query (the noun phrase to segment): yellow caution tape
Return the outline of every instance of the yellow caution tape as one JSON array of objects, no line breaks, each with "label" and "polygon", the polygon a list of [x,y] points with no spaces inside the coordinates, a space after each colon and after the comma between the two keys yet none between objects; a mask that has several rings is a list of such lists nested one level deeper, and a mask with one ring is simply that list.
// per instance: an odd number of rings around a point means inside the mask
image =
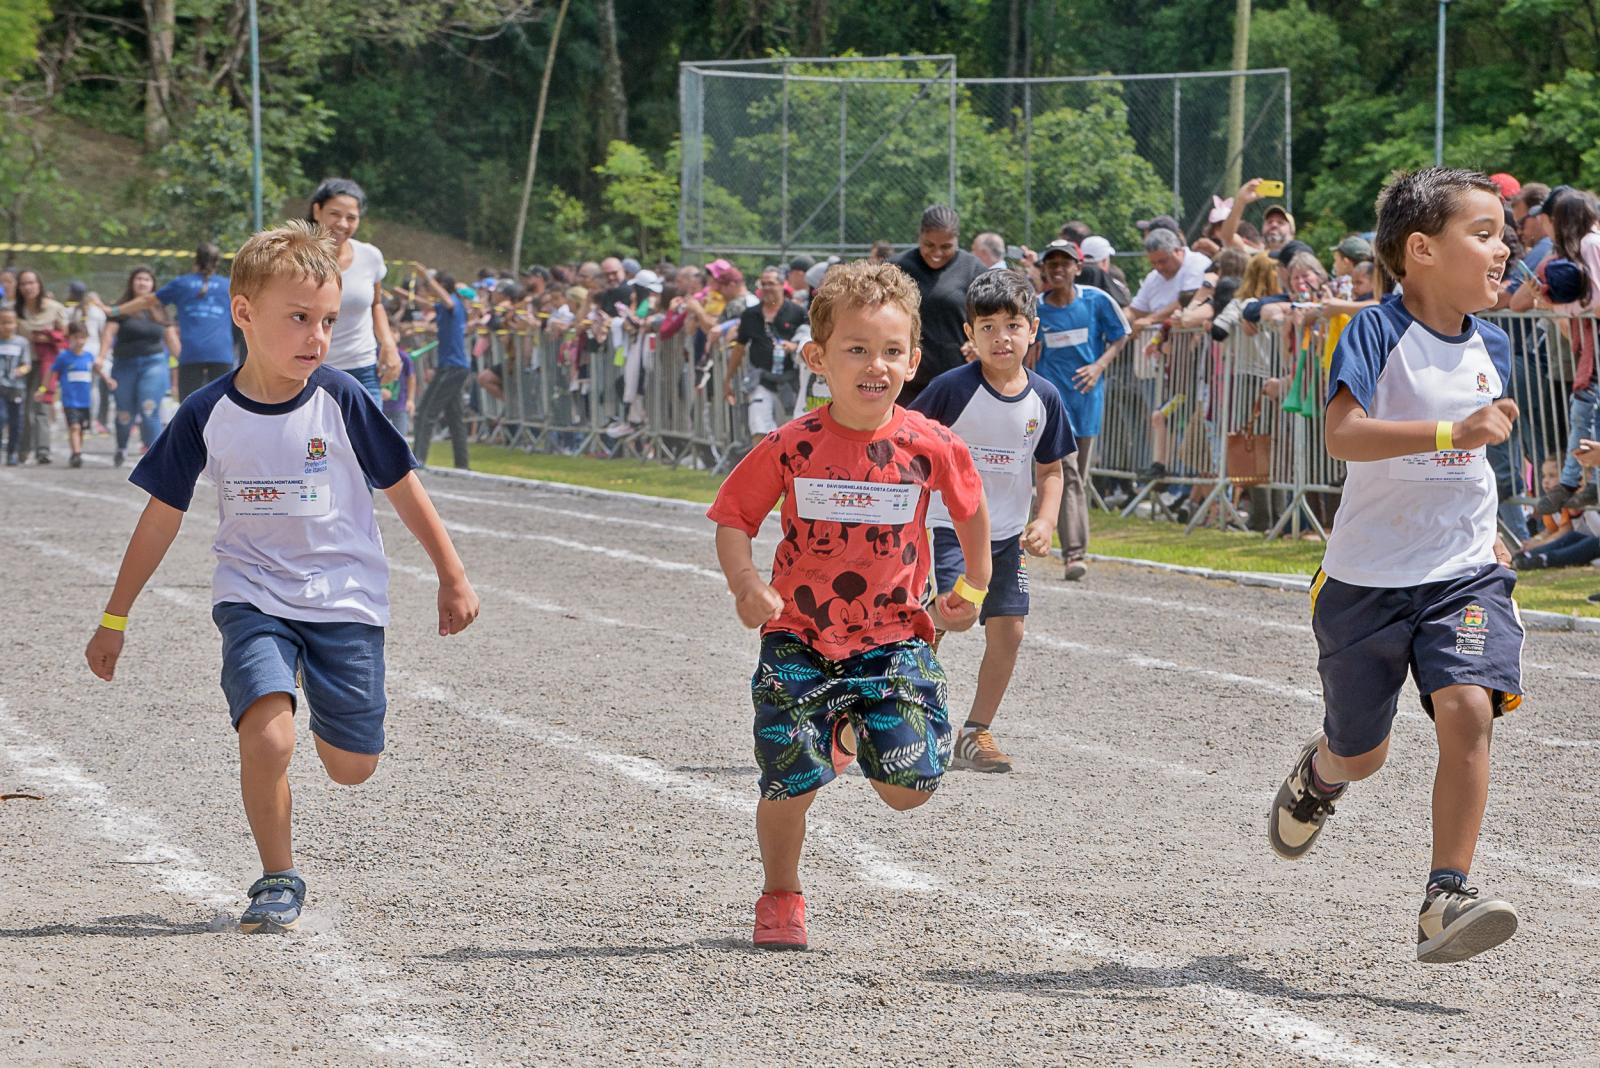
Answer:
[{"label": "yellow caution tape", "polygon": [[[192,258],[195,250],[179,250],[96,245],[77,245],[46,243],[12,243],[0,242],[0,252],[58,253],[67,254],[122,256],[150,259]],[[222,258],[232,258],[234,254],[226,251]]]}]

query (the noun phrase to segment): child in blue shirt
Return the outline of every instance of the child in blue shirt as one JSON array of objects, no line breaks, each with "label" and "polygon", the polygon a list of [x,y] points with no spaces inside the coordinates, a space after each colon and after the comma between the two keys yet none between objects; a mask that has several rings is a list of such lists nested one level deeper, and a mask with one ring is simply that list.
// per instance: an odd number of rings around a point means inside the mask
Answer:
[{"label": "child in blue shirt", "polygon": [[[985,648],[970,713],[954,744],[952,768],[1001,773],[1011,771],[1012,761],[996,744],[991,728],[1014,668],[1029,608],[1029,585],[1024,553],[1043,558],[1050,551],[1063,489],[1063,462],[1077,447],[1061,395],[1051,383],[1023,365],[1038,328],[1033,290],[1021,273],[995,269],[980,274],[968,287],[966,335],[978,359],[935,377],[910,407],[949,428],[966,444],[982,481],[990,515],[992,572],[979,620],[985,627]],[[940,594],[952,590],[961,572],[962,552],[941,497],[934,497],[927,517],[933,532],[934,577]]]},{"label": "child in blue shirt", "polygon": [[222,635],[222,684],[238,739],[244,806],[263,867],[239,924],[244,932],[277,932],[297,925],[307,892],[292,856],[288,765],[295,746],[296,688],[304,691],[318,755],[333,781],[353,786],[374,774],[384,745],[384,633],[389,620],[388,569],[369,487],[381,490],[435,565],[439,580],[438,629],[440,636],[461,632],[477,616],[479,603],[453,545],[413,469],[417,462],[364,387],[347,373],[322,366],[340,308],[342,277],[334,245],[316,225],[295,221],[249,238],[234,260],[230,314],[246,336],[248,358],[242,367],[198,389],[182,406],[129,478],[152,496],[129,542],[105,615],[85,651],[92,672],[112,680],[132,605],[175,538],[202,474],[215,488],[220,521],[214,543],[213,619]]},{"label": "child in blue shirt", "polygon": [[73,320],[66,329],[67,349],[57,355],[51,369],[51,386],[59,389],[71,451],[69,466],[76,469],[82,466],[82,445],[84,433],[90,424],[93,401],[93,381],[100,368],[97,359],[85,350],[89,331],[83,321]]},{"label": "child in blue shirt", "polygon": [[1484,447],[1506,441],[1519,411],[1507,395],[1512,377],[1506,333],[1473,314],[1495,305],[1508,257],[1497,187],[1480,173],[1434,167],[1399,176],[1378,197],[1376,252],[1385,269],[1403,283],[1403,294],[1358,312],[1343,332],[1331,360],[1324,434],[1328,454],[1347,462],[1347,478],[1321,570],[1311,586],[1312,618],[1325,706],[1322,730],[1305,743],[1272,802],[1268,825],[1270,847],[1283,859],[1305,857],[1352,783],[1375,774],[1385,761],[1401,689],[1409,673],[1433,722],[1439,752],[1432,798],[1432,857],[1416,935],[1417,960],[1427,963],[1459,962],[1504,942],[1517,930],[1517,912],[1508,901],[1482,896],[1465,885],[1487,805],[1493,721],[1520,704],[1523,627],[1511,596],[1517,578],[1496,528],[1497,492]]}]

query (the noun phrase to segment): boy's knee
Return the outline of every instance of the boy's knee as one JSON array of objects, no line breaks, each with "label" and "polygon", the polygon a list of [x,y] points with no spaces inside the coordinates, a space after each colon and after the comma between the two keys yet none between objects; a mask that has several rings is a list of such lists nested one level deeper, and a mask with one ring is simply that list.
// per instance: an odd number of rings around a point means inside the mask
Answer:
[{"label": "boy's knee", "polygon": [[351,786],[360,784],[368,780],[375,772],[380,759],[380,754],[365,754],[339,749],[317,738],[318,754],[330,779],[337,784]]},{"label": "boy's knee", "polygon": [[253,702],[240,718],[237,727],[242,760],[287,765],[292,756],[295,745],[295,734],[292,699],[286,693],[267,694]]},{"label": "boy's knee", "polygon": [[908,811],[924,805],[932,796],[931,792],[914,790],[909,788],[881,783],[874,781],[873,785],[883,801],[896,811]]}]

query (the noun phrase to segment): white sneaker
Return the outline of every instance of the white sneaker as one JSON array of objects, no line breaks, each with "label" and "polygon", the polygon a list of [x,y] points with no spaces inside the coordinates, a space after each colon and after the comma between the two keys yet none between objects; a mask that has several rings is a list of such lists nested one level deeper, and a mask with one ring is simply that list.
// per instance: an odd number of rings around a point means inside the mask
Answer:
[{"label": "white sneaker", "polygon": [[1417,938],[1417,960],[1424,963],[1449,963],[1462,961],[1501,944],[1513,936],[1518,926],[1518,914],[1509,902],[1499,898],[1479,899],[1476,888],[1456,887],[1436,887],[1427,894],[1419,914]]}]

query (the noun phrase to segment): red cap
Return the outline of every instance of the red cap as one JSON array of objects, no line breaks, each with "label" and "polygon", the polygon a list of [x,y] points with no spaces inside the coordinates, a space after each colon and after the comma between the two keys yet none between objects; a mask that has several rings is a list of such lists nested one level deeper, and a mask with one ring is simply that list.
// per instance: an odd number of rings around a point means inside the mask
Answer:
[{"label": "red cap", "polygon": [[1501,172],[1489,176],[1490,181],[1494,183],[1499,190],[1502,199],[1509,200],[1515,197],[1520,193],[1521,185],[1517,179],[1508,173]]}]

